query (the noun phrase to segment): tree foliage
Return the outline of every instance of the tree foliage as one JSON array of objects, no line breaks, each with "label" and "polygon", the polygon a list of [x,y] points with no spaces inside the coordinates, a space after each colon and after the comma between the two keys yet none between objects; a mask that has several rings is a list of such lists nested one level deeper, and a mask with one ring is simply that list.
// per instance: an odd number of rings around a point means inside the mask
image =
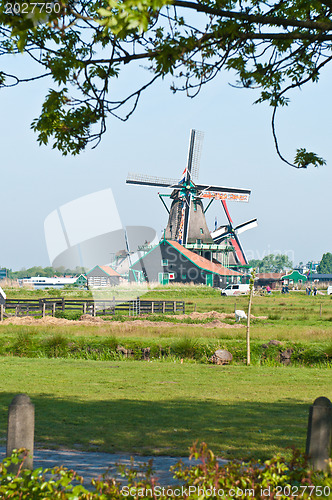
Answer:
[{"label": "tree foliage", "polygon": [[49,266],[44,268],[41,266],[34,266],[27,269],[24,268],[19,271],[13,271],[10,269],[8,269],[7,275],[9,279],[18,279],[34,277],[40,276],[47,277],[55,277],[66,276],[70,275],[73,276],[83,274],[87,271],[82,267],[78,266],[73,270],[63,268],[65,267],[56,268],[56,269]]},{"label": "tree foliage", "polygon": [[317,267],[317,273],[328,274],[332,274],[332,254],[329,252],[328,252],[324,254],[323,255],[319,265]]},{"label": "tree foliage", "polygon": [[265,272],[271,272],[275,273],[277,272],[281,272],[287,269],[292,268],[293,264],[287,255],[280,254],[274,255],[275,254],[270,254],[266,256],[261,260],[257,259],[253,259],[248,262],[250,266],[258,269],[260,273]]},{"label": "tree foliage", "polygon": [[[255,102],[268,102],[272,107],[272,130],[278,154],[285,161],[279,149],[275,127],[276,110],[289,102],[288,92],[309,82],[317,82],[321,71],[331,60],[332,22],[332,0],[315,0],[308,2],[297,0],[79,0],[32,3],[21,0],[0,0],[0,54],[4,59],[22,52],[31,59],[36,72],[34,76],[21,77],[19,69],[16,75],[0,70],[0,87],[8,87],[43,78],[50,78],[53,84],[46,96],[39,116],[31,123],[41,145],[51,143],[64,154],[78,154],[91,142],[98,143],[106,129],[106,121],[109,114],[126,121],[134,110],[143,91],[157,80],[171,74],[173,92],[184,92],[192,98],[222,70],[229,70],[236,79],[235,86],[260,89],[260,98]],[[117,97],[113,83],[123,76],[123,70],[127,64],[138,66],[143,64],[146,71],[146,82],[135,89],[129,95]],[[301,147],[296,153],[293,166],[299,168],[322,165],[326,161]]]}]

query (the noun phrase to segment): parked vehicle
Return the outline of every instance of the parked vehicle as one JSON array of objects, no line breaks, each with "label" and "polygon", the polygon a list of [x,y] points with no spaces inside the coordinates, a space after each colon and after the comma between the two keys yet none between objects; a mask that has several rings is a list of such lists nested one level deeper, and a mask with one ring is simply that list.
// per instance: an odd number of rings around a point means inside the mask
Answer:
[{"label": "parked vehicle", "polygon": [[231,296],[248,294],[250,290],[250,285],[248,284],[229,284],[225,288],[221,290],[221,295],[224,296]]},{"label": "parked vehicle", "polygon": [[327,295],[331,295],[332,293],[332,286],[328,286],[327,291]]}]

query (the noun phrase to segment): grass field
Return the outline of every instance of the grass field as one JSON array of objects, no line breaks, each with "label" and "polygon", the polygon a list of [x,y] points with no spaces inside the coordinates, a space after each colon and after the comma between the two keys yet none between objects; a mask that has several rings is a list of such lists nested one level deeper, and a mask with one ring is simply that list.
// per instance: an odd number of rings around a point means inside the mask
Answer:
[{"label": "grass field", "polygon": [[6,409],[14,395],[21,392],[28,393],[35,405],[36,415],[36,446],[55,447],[61,446],[81,449],[152,454],[186,455],[193,440],[206,441],[213,450],[221,456],[241,458],[265,458],[292,445],[304,449],[309,406],[317,396],[332,397],[331,371],[313,368],[220,366],[173,362],[97,362],[91,361],[2,358],[0,365],[1,392],[0,401],[1,408],[0,417],[1,440],[5,439]]},{"label": "grass field", "polygon": [[[155,454],[185,455],[194,440],[205,441],[220,456],[242,458],[265,458],[292,445],[304,449],[309,405],[319,396],[332,397],[332,367],[279,366],[259,365],[249,367],[239,364],[222,367],[186,360],[181,364],[179,358],[150,361],[100,361],[73,359],[53,359],[16,357],[24,355],[24,342],[43,341],[50,339],[82,339],[92,344],[98,339],[114,342],[163,343],[180,342],[215,342],[226,347],[233,342],[245,343],[245,328],[220,328],[208,324],[210,319],[196,321],[188,318],[150,317],[153,323],[137,322],[137,318],[117,317],[100,324],[11,325],[4,323],[0,325],[0,343],[2,347],[11,342],[16,343],[17,351],[0,358],[1,386],[0,438],[5,441],[6,417],[7,407],[14,395],[21,392],[29,394],[36,407],[36,444],[51,448],[61,446],[80,449]],[[282,297],[279,292],[267,297],[254,296],[252,314],[266,318],[252,321],[251,336],[253,343],[259,344],[274,339],[286,342],[299,342],[313,350],[332,350],[332,299],[326,296],[309,297],[298,291]],[[187,313],[212,311],[232,313],[235,307],[246,310],[248,297],[221,297],[218,291],[202,287],[169,287],[150,291],[144,298],[160,300],[185,300]]]}]

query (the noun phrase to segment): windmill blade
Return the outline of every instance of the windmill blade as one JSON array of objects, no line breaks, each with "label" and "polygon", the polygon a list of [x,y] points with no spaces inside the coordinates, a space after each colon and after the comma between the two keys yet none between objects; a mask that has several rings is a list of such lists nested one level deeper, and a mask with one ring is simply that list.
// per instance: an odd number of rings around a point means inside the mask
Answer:
[{"label": "windmill blade", "polygon": [[187,169],[188,175],[190,179],[198,179],[199,170],[201,154],[203,141],[204,137],[204,133],[200,131],[192,129],[190,132],[190,140],[188,154],[187,165]]},{"label": "windmill blade", "polygon": [[231,228],[233,229],[233,222],[229,213],[226,201],[225,200],[221,200],[221,203],[225,212],[227,218],[229,222]]},{"label": "windmill blade", "polygon": [[258,218],[255,218],[239,225],[234,228],[235,233],[238,235],[250,229],[254,228],[258,226],[257,219]]},{"label": "windmill blade", "polygon": [[237,258],[241,265],[248,265],[248,261],[245,254],[239,239],[235,233],[234,236],[235,237],[230,238],[230,242],[231,242],[234,248],[235,253]]},{"label": "windmill blade", "polygon": [[138,174],[129,173],[125,182],[129,184],[144,185],[153,186],[157,187],[180,188],[182,187],[177,179],[162,178],[153,176]]},{"label": "windmill blade", "polygon": [[199,191],[196,196],[200,198],[206,198],[210,199],[213,198],[222,201],[233,201],[248,202],[251,191],[250,190],[224,187],[208,185],[196,185],[197,190]]},{"label": "windmill blade", "polygon": [[211,232],[211,236],[215,243],[219,243],[220,242],[228,236],[231,232],[230,226],[226,225],[224,225]]}]

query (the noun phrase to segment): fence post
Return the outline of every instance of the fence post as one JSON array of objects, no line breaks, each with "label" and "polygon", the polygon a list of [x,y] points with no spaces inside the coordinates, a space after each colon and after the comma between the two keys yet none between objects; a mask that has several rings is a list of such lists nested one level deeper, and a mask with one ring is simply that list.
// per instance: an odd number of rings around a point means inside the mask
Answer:
[{"label": "fence post", "polygon": [[154,314],[154,301],[152,301],[151,306],[151,313]]},{"label": "fence post", "polygon": [[326,470],[327,468],[331,450],[332,430],[332,405],[330,400],[325,397],[318,397],[310,407],[309,413],[306,448],[306,453],[308,456],[314,470]]},{"label": "fence post", "polygon": [[[34,434],[34,406],[29,397],[25,394],[18,394],[13,399],[9,407],[8,412],[7,448],[6,452],[6,456],[9,457],[14,449],[26,448],[29,453],[23,464],[23,468],[33,470]],[[19,469],[16,465],[12,469]]]},{"label": "fence post", "polygon": [[140,315],[140,297],[137,297],[137,314]]},{"label": "fence post", "polygon": [[162,311],[164,315],[165,313],[166,307],[166,303],[167,302],[163,301],[162,306]]},{"label": "fence post", "polygon": [[83,314],[86,314],[86,302],[83,302]]},{"label": "fence post", "polygon": [[176,313],[176,312],[177,306],[176,308],[177,304],[175,300],[173,303],[173,312]]},{"label": "fence post", "polygon": [[62,312],[66,311],[65,310],[65,300],[66,299],[62,298]]},{"label": "fence post", "polygon": [[2,322],[4,318],[4,305],[2,304],[0,304],[0,321]]},{"label": "fence post", "polygon": [[92,316],[95,317],[96,315],[95,301],[94,303],[93,301],[92,308]]},{"label": "fence post", "polygon": [[44,319],[46,311],[46,305],[44,301],[42,304],[42,316]]},{"label": "fence post", "polygon": [[55,303],[56,302],[52,303],[52,316],[54,317],[55,316],[56,304]]}]

